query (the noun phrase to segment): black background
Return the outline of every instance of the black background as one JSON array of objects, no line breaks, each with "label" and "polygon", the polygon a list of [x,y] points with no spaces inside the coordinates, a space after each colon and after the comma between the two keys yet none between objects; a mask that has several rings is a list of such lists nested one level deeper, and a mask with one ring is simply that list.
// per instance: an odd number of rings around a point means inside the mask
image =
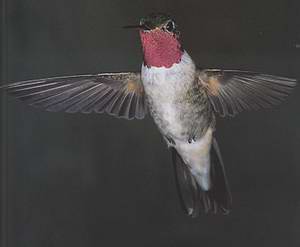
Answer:
[{"label": "black background", "polygon": [[[229,216],[204,216],[194,219],[185,216],[180,207],[175,187],[170,154],[150,117],[140,121],[117,120],[107,115],[87,115],[44,112],[24,105],[8,97],[6,118],[1,120],[7,122],[7,129],[2,138],[7,148],[7,242],[9,247],[72,246],[245,246],[300,246],[300,116],[299,112],[300,92],[298,87],[290,98],[280,106],[270,110],[243,113],[233,119],[219,119],[217,134],[233,195],[233,210]],[[10,82],[21,80],[53,76],[118,71],[136,71],[140,69],[142,57],[138,34],[132,30],[122,30],[121,25],[136,24],[141,16],[154,11],[170,12],[175,18],[182,32],[185,48],[201,67],[214,67],[243,69],[300,78],[300,41],[299,0],[281,0],[168,1],[156,0],[147,1],[129,0],[8,0],[6,8],[7,20],[7,77]]]}]

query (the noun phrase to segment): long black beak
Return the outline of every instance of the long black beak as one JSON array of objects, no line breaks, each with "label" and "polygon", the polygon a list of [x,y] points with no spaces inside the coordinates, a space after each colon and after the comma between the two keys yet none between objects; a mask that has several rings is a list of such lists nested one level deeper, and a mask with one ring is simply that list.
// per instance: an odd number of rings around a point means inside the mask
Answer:
[{"label": "long black beak", "polygon": [[139,28],[144,28],[144,26],[142,25],[127,25],[125,26],[122,27],[128,29]]},{"label": "long black beak", "polygon": [[150,28],[145,24],[141,24],[137,25],[131,25],[123,26],[123,28],[132,28],[130,29],[136,28],[146,30],[151,30],[151,28]]}]

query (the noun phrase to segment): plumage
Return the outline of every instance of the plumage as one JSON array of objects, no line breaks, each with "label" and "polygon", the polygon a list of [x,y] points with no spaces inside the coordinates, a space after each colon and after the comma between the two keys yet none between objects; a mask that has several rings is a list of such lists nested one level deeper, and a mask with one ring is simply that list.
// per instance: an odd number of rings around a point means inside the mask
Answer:
[{"label": "plumage", "polygon": [[287,97],[295,86],[297,80],[289,78],[269,75],[252,72],[235,70],[205,69],[207,70],[198,70],[198,76],[199,84],[204,87],[214,108],[215,112],[222,116],[233,116],[244,110],[267,108],[280,103]]},{"label": "plumage", "polygon": [[177,188],[179,193],[181,203],[186,214],[192,217],[196,217],[203,213],[209,213],[218,214],[216,213],[227,214],[230,212],[232,205],[232,199],[229,186],[228,184],[223,162],[216,139],[212,139],[212,148],[210,149],[211,167],[209,174],[213,184],[214,185],[211,190],[203,190],[198,184],[195,176],[191,172],[188,166],[179,154],[175,148],[171,148],[172,156],[174,167]]},{"label": "plumage", "polygon": [[102,73],[104,74],[70,76],[49,78],[45,79],[24,81],[10,84],[3,87],[11,94],[30,105],[46,109],[46,110],[55,112],[62,111],[69,113],[74,113],[78,112],[85,113],[99,113],[106,112],[111,115],[118,117],[129,119],[135,118],[140,119],[144,118],[147,111],[143,87],[139,73]]},{"label": "plumage", "polygon": [[201,70],[196,68],[195,63],[186,51],[182,49],[179,32],[176,24],[170,16],[160,13],[155,13],[141,19],[140,24],[126,27],[139,28],[144,55],[144,62],[140,73],[125,72],[121,73],[105,73],[93,75],[68,76],[26,81],[9,84],[0,87],[17,98],[31,105],[51,111],[63,111],[69,113],[100,113],[105,112],[114,116],[129,119],[142,119],[149,111],[172,153],[176,182],[178,190],[184,210],[190,216],[195,217],[203,213],[220,213],[227,214],[231,209],[231,196],[220,151],[214,135],[216,119],[215,115],[226,116],[233,116],[245,110],[264,108],[277,104],[286,98],[296,84],[296,79],[236,70],[207,69]]},{"label": "plumage", "polygon": [[144,87],[147,98],[149,110],[158,127],[163,135],[176,140],[186,141],[191,138],[195,137],[200,138],[210,125],[214,125],[214,117],[211,108],[204,91],[201,91],[195,81],[195,75],[196,69],[190,56],[185,52],[182,57],[181,62],[168,68],[142,66],[142,72],[141,74]]}]

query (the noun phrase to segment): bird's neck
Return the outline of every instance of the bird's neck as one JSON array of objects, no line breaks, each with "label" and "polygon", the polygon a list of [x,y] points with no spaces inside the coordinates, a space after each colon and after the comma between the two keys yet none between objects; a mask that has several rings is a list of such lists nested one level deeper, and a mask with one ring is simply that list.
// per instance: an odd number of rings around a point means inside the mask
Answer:
[{"label": "bird's neck", "polygon": [[179,41],[176,36],[173,36],[172,34],[165,32],[161,30],[154,30],[149,32],[145,32],[141,31],[140,34],[143,49],[144,57],[144,61],[145,65],[152,67],[152,66],[157,67],[164,67],[169,68],[173,65],[180,62],[183,54],[183,50]]}]

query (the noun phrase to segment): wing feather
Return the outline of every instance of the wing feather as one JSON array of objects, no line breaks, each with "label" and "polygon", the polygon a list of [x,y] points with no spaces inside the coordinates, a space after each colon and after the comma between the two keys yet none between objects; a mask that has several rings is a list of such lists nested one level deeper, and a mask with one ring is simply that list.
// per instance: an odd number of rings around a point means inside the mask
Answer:
[{"label": "wing feather", "polygon": [[104,73],[93,75],[82,75],[50,78],[35,80],[31,80],[13,83],[0,87],[0,89],[4,89],[18,99],[25,102],[30,105],[46,109],[46,110],[55,112],[62,111],[69,113],[74,113],[78,112],[85,113],[100,113],[105,112],[114,116],[129,119],[135,118],[140,119],[144,118],[147,111],[145,100],[144,92],[139,73]]},{"label": "wing feather", "polygon": [[246,71],[232,70],[207,69],[205,70],[198,70],[198,81],[201,87],[205,89],[212,105],[214,110],[222,116],[233,116],[244,110],[258,109],[261,108],[267,108],[280,103],[288,96],[296,85],[297,80],[295,79],[277,76],[269,75]]}]

